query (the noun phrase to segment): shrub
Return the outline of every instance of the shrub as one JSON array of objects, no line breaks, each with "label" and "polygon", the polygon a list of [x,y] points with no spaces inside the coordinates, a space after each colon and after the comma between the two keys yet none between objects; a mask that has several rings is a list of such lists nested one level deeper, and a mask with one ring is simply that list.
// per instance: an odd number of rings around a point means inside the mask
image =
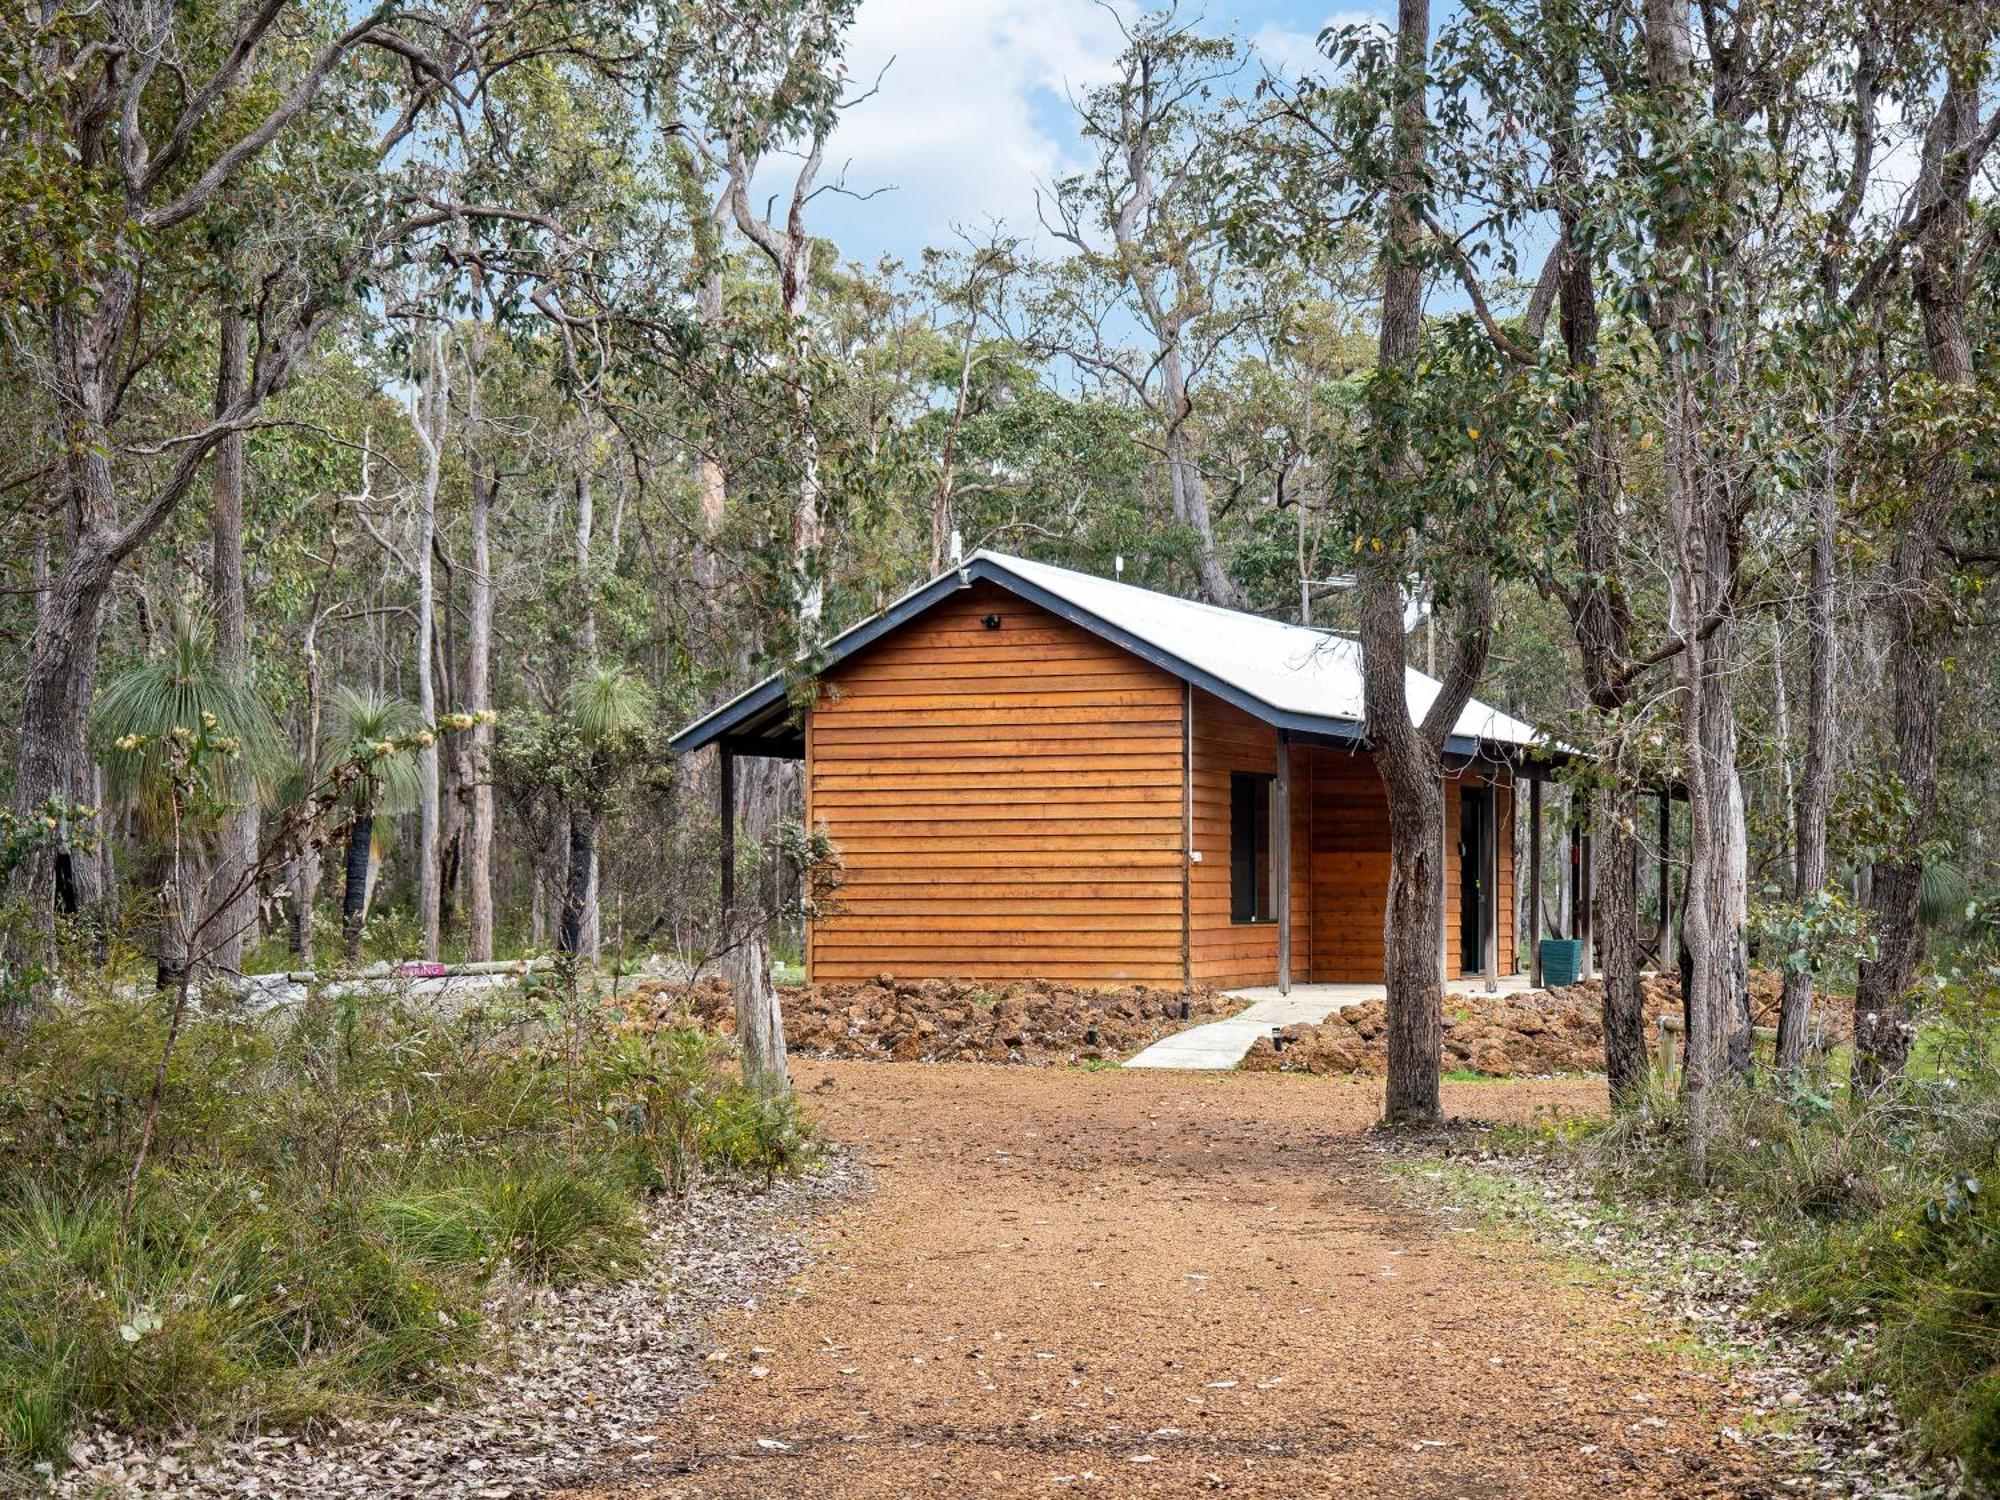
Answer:
[{"label": "shrub", "polygon": [[614,1276],[637,1265],[645,1248],[637,1200],[651,1189],[681,1190],[710,1171],[766,1180],[810,1153],[809,1131],[795,1108],[746,1090],[714,1039],[687,1025],[640,1029],[591,1004],[575,1005],[557,1028],[544,1013],[505,1008],[422,1016],[390,999],[316,995],[293,1012],[260,1020],[204,1014],[186,1024],[168,1076],[157,1137],[127,1224],[121,1223],[125,1186],[165,1028],[158,1003],[101,994],[40,1015],[0,1062],[0,1461],[61,1465],[71,1432],[88,1419],[143,1433],[257,1423],[308,1424],[332,1412],[378,1409],[438,1394],[481,1343],[480,1302],[495,1274],[552,1285]]},{"label": "shrub", "polygon": [[1920,1018],[1919,1049],[1906,1076],[1871,1095],[1855,1096],[1846,1086],[1843,1058],[1829,1059],[1805,1079],[1759,1079],[1722,1092],[1706,1182],[1688,1176],[1682,1103],[1659,1079],[1644,1105],[1588,1133],[1548,1142],[1578,1153],[1608,1192],[1722,1196],[1755,1222],[1768,1247],[1764,1267],[1770,1311],[1834,1336],[1868,1330],[1873,1336],[1854,1340],[1839,1373],[1858,1385],[1882,1384],[1923,1444],[1961,1466],[1980,1490],[2000,1487],[2000,1047],[2000,970],[1960,970],[1935,981]]}]

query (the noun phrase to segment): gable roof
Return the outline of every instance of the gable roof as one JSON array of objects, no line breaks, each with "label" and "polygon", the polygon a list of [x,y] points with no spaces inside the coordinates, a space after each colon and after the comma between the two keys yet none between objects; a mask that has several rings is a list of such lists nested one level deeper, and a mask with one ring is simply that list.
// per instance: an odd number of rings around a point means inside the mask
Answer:
[{"label": "gable roof", "polygon": [[[1058,615],[1275,726],[1324,740],[1357,745],[1366,740],[1360,645],[1352,637],[1186,599],[984,549],[827,644],[823,672],[961,589],[987,581]],[[804,752],[781,675],[767,679],[682,729],[669,743],[682,755],[724,738],[744,752],[796,756]],[[1468,702],[1445,746],[1449,754],[1512,756],[1532,748],[1556,749],[1554,742],[1535,728],[1475,699]],[[1405,687],[1413,717],[1420,721],[1442,686],[1435,678],[1409,668]]]}]

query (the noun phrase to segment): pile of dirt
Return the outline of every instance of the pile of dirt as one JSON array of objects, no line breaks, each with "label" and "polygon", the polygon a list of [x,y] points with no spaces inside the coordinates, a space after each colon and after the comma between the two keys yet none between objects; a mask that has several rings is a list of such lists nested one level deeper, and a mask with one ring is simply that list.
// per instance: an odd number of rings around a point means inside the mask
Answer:
[{"label": "pile of dirt", "polygon": [[[1167,1034],[1233,1013],[1242,1003],[1212,989],[1189,993],[1147,986],[1100,989],[1049,982],[1022,982],[999,986],[971,981],[899,979],[884,975],[858,986],[785,987],[779,993],[789,1050],[816,1057],[1045,1065],[1120,1059]],[[662,1011],[687,1006],[699,1020],[726,1032],[734,1027],[727,986],[713,980],[693,988],[643,984],[633,997],[640,1010]]]},{"label": "pile of dirt", "polygon": [[[1603,1071],[1602,982],[1594,980],[1566,987],[1517,995],[1490,996],[1477,992],[1453,992],[1446,996],[1443,1047],[1445,1068],[1499,1076],[1535,1076]],[[1253,1071],[1292,1071],[1331,1075],[1386,1073],[1385,1002],[1371,1001],[1339,1011],[1317,1025],[1296,1025],[1254,1043],[1240,1067]],[[1659,1017],[1683,1014],[1677,976],[1642,978],[1643,1004],[1649,1043]],[[1758,972],[1751,976],[1752,1015],[1757,1025],[1774,1025],[1781,986],[1779,976]],[[1830,1035],[1844,1036],[1849,1016],[1837,1005],[1817,1009]]]}]

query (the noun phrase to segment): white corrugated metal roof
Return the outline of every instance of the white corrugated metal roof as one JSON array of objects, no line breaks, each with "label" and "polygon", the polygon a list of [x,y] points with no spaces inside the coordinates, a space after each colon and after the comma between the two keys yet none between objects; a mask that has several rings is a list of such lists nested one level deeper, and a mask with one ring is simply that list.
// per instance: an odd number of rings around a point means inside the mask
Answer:
[{"label": "white corrugated metal roof", "polygon": [[[1365,719],[1360,643],[1347,636],[1182,598],[1072,570],[983,549],[972,557],[1065,601],[1069,605],[1250,696],[1282,714],[1362,723]],[[1520,748],[1552,743],[1533,727],[1476,699],[1470,701],[1453,729],[1456,736]],[[1406,690],[1413,719],[1420,721],[1442,686],[1437,679],[1409,668]]]}]

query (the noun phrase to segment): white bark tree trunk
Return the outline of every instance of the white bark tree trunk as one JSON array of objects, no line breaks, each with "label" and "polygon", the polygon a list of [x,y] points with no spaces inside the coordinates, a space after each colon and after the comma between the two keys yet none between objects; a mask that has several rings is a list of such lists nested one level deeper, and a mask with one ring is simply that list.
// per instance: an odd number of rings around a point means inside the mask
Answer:
[{"label": "white bark tree trunk", "polygon": [[[419,489],[414,568],[417,592],[417,629],[414,653],[418,711],[425,725],[434,725],[437,717],[434,669],[435,598],[433,556],[448,393],[448,368],[441,330],[432,332],[428,345],[428,367],[411,420],[425,453],[426,466]],[[441,906],[439,748],[434,740],[417,751],[419,835],[417,899],[423,958],[434,960],[439,956]]]}]

